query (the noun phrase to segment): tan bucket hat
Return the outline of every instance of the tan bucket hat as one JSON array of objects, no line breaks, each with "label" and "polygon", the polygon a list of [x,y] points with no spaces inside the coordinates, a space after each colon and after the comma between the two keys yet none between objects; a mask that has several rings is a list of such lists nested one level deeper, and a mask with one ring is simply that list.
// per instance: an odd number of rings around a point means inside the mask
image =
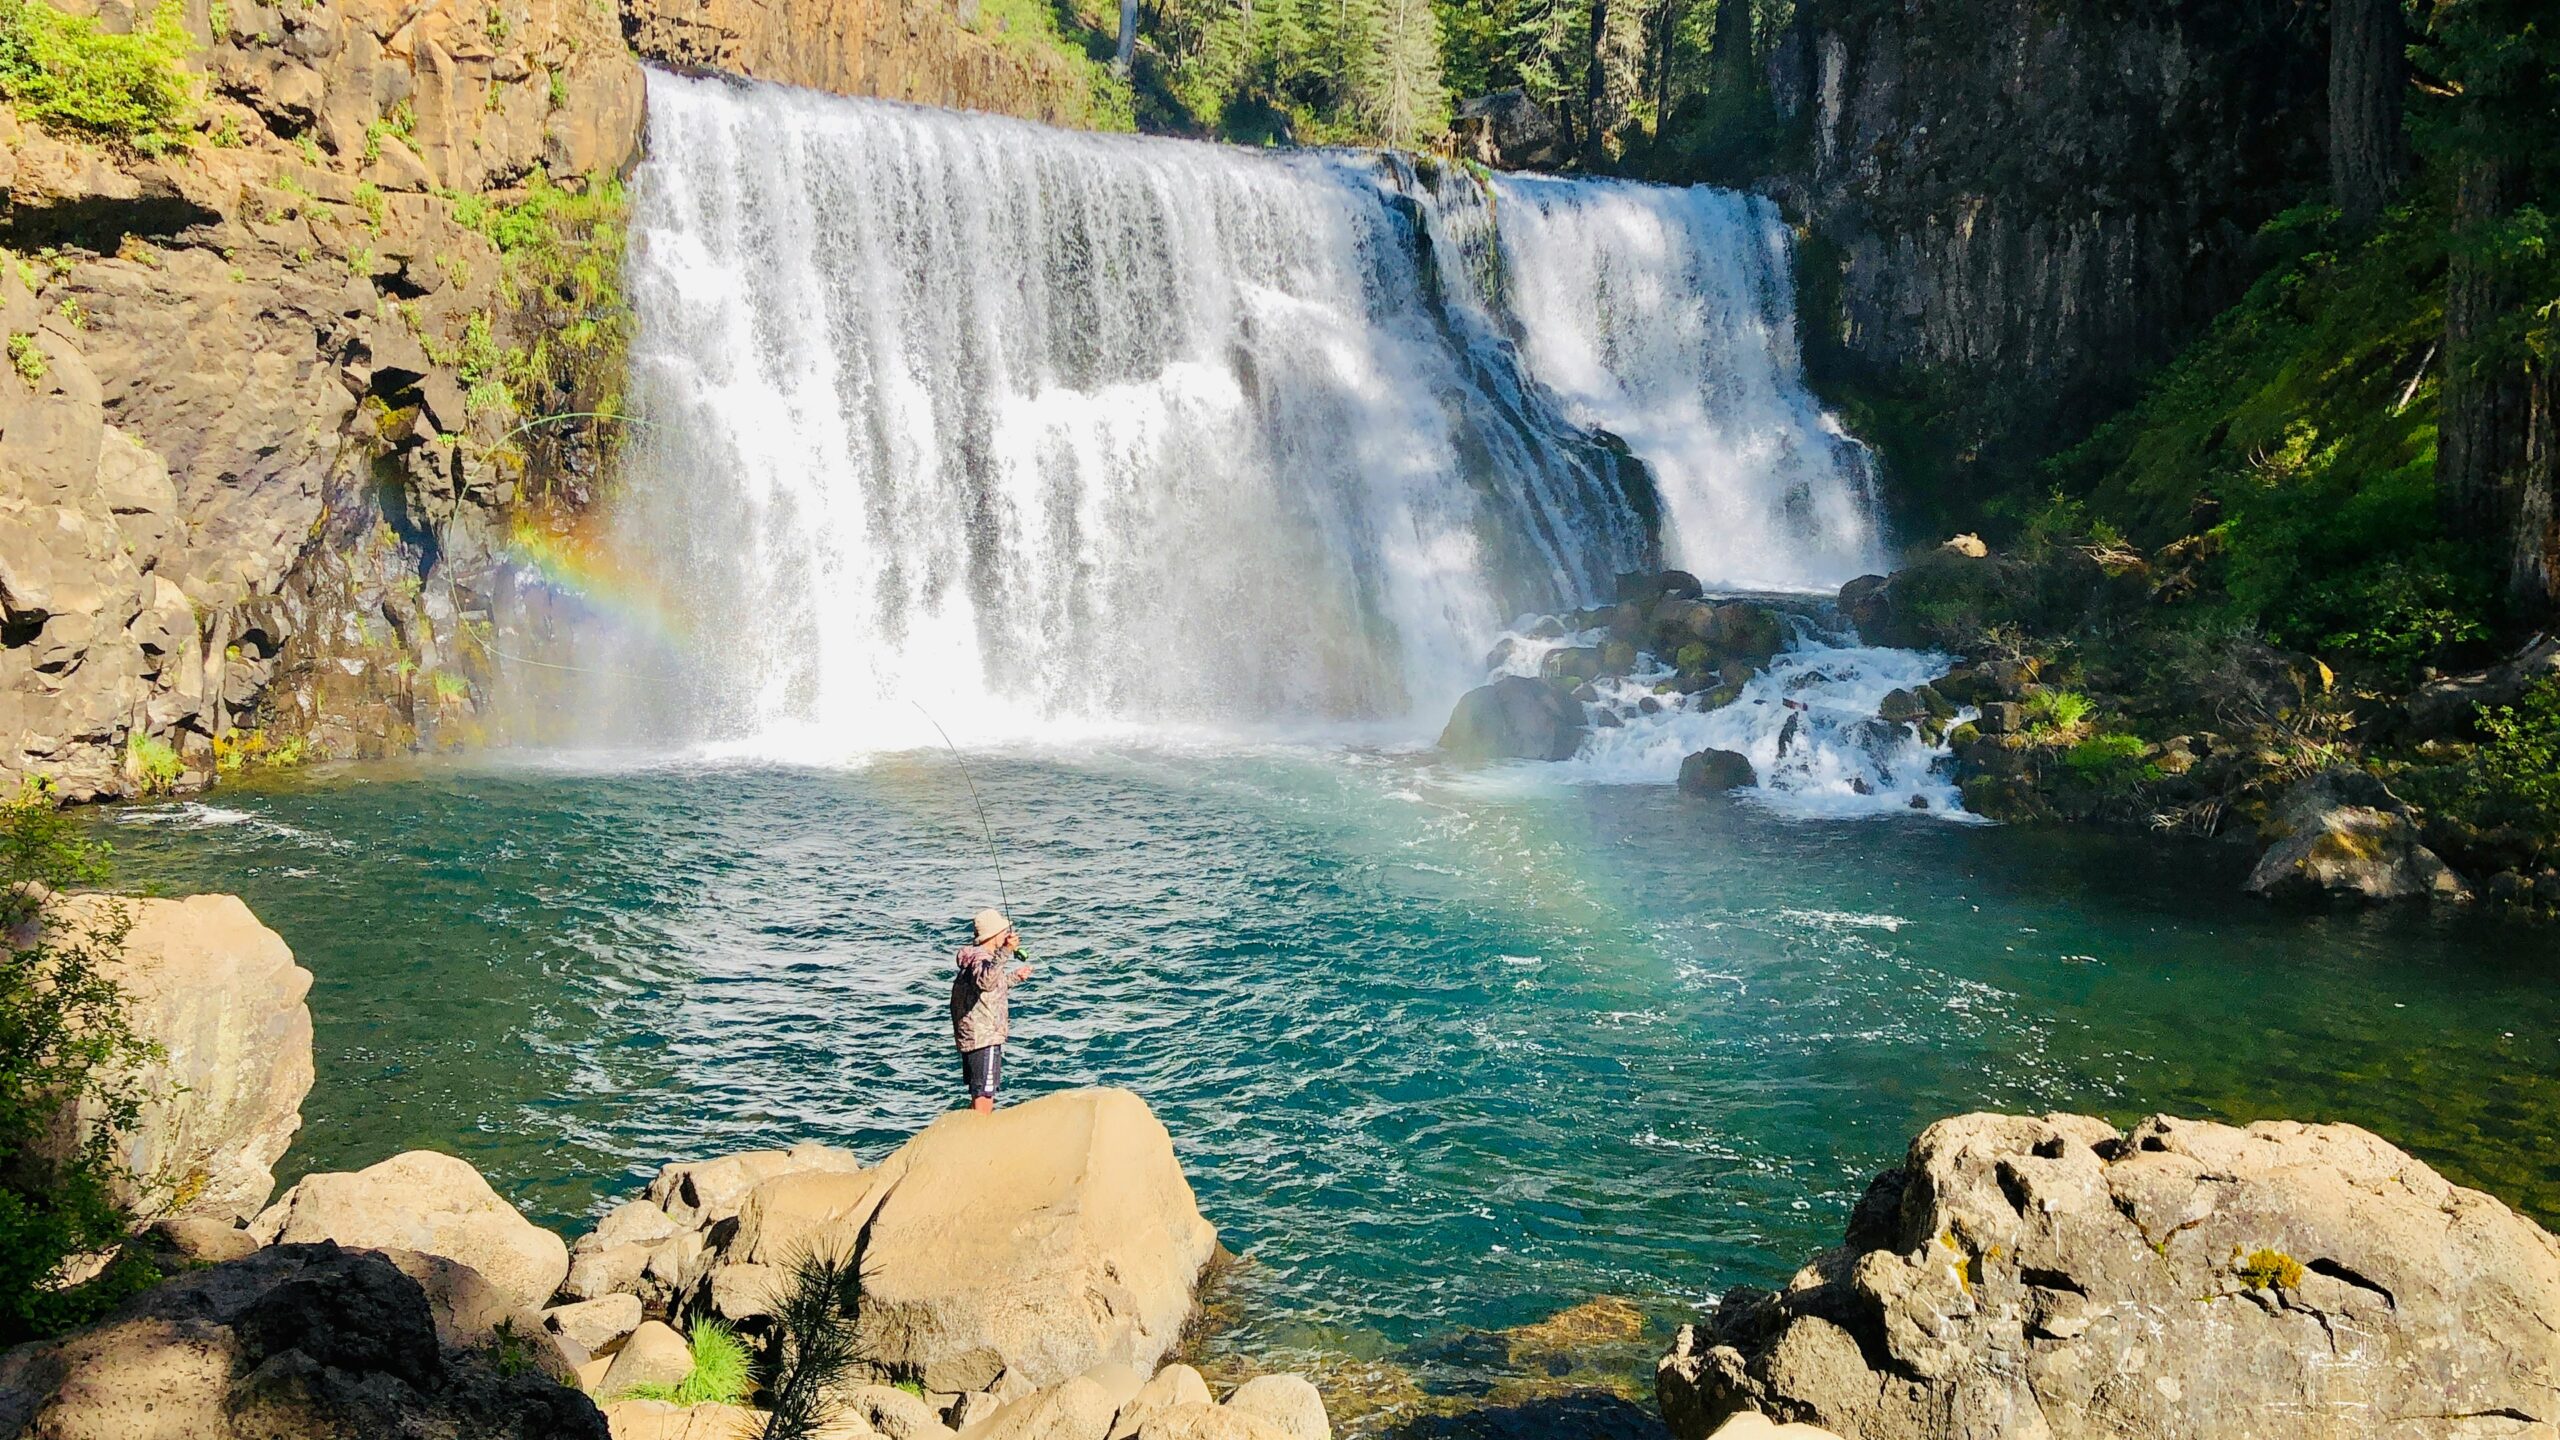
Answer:
[{"label": "tan bucket hat", "polygon": [[1001,911],[990,908],[979,911],[973,918],[976,945],[985,945],[1014,927]]}]

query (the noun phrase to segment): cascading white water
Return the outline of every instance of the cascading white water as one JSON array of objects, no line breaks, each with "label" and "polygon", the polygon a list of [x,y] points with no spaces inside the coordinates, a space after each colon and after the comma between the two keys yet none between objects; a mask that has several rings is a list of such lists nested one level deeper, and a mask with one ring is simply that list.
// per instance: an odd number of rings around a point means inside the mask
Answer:
[{"label": "cascading white water", "polygon": [[[1677,517],[1680,552],[1734,556],[1730,576],[1815,585],[1874,540],[1854,484],[1701,546],[1687,517],[1771,509],[1757,497],[1722,509],[1698,486],[1817,493],[1803,465],[1773,480],[1680,461],[1678,414],[1557,392],[1524,376],[1518,352],[1625,351],[1610,315],[1580,315],[1603,339],[1542,336],[1554,233],[1501,226],[1509,314],[1479,304],[1442,197],[1395,162],[1361,154],[1264,154],[1186,142],[1075,134],[1008,120],[653,73],[649,145],[633,225],[634,393],[644,415],[613,540],[693,632],[681,683],[595,710],[648,709],[661,732],[831,755],[919,741],[921,700],[964,736],[1056,735],[1079,726],[1250,726],[1383,719],[1410,733],[1435,728],[1508,617],[1604,599],[1616,573],[1660,563],[1659,509]],[[1693,408],[1728,436],[1799,429],[1814,405],[1776,355],[1785,322],[1720,298],[1689,321],[1743,332],[1663,362],[1690,367],[1655,387],[1672,391],[1739,355],[1759,369]],[[1724,264],[1723,293],[1780,305],[1752,201],[1707,191],[1660,213],[1693,224],[1653,284],[1677,288]],[[1657,238],[1599,226],[1586,237],[1611,275],[1642,274]],[[1660,491],[1601,428],[1617,431],[1664,478]]]},{"label": "cascading white water", "polygon": [[1769,200],[1701,187],[1677,189],[1628,182],[1505,175],[1495,181],[1494,217],[1507,302],[1530,373],[1566,398],[1575,417],[1617,433],[1653,467],[1664,504],[1666,558],[1715,587],[1750,590],[1827,590],[1880,567],[1883,552],[1869,454],[1822,411],[1802,380],[1785,225]]}]

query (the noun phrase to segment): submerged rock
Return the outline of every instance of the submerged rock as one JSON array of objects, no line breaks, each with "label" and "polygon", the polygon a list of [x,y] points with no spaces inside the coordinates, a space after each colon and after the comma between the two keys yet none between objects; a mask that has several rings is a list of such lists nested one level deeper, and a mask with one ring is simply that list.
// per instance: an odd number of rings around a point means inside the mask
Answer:
[{"label": "submerged rock", "polygon": [[1656,1371],[1660,1406],[1676,1437],[1699,1440],[1742,1409],[1824,1425],[1848,1435],[2086,1440],[2233,1435],[2237,1415],[2257,1440],[2309,1440],[2376,1432],[2375,1417],[2395,1417],[2390,1433],[2445,1437],[2540,1433],[2553,1422],[2560,1385],[2560,1241],[2489,1196],[2449,1184],[2416,1159],[2357,1127],[2268,1122],[2242,1128],[2156,1116],[2126,1134],[2093,1117],[1972,1114],[1935,1123],[1913,1142],[1903,1167],[1876,1179],[1850,1219],[1844,1248],[1820,1256],[1779,1293],[1737,1287],[1707,1319],[1683,1328]]},{"label": "submerged rock", "polygon": [[2469,892],[2459,876],[2423,842],[2414,816],[2378,779],[2359,771],[2339,769],[2300,782],[2282,797],[2260,835],[2273,841],[2245,882],[2248,892],[2274,899],[2331,900],[2371,903],[2416,899],[2446,901],[2468,900]]},{"label": "submerged rock", "polygon": [[1498,679],[1463,696],[1439,739],[1439,748],[1457,760],[1528,759],[1558,761],[1570,758],[1579,747],[1588,726],[1581,705],[1547,681],[1515,676]]},{"label": "submerged rock", "polygon": [[1731,750],[1709,749],[1693,753],[1683,759],[1678,776],[1678,787],[1684,793],[1698,795],[1756,786],[1758,782],[1752,763],[1746,756]]},{"label": "submerged rock", "polygon": [[142,1295],[97,1323],[55,1340],[23,1346],[0,1358],[0,1434],[36,1437],[127,1437],[132,1440],[328,1440],[351,1435],[373,1440],[610,1440],[605,1419],[585,1396],[506,1353],[444,1344],[427,1293],[385,1257],[324,1244],[274,1246],[242,1259],[187,1273]]}]

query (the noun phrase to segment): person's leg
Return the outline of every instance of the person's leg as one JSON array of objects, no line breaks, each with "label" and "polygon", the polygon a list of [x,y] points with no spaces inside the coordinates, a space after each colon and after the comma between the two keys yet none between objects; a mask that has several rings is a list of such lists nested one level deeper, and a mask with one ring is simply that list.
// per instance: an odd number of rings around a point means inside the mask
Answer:
[{"label": "person's leg", "polygon": [[964,1076],[967,1082],[972,1109],[980,1113],[991,1112],[1000,1077],[1001,1059],[1001,1045],[984,1047],[963,1053]]}]

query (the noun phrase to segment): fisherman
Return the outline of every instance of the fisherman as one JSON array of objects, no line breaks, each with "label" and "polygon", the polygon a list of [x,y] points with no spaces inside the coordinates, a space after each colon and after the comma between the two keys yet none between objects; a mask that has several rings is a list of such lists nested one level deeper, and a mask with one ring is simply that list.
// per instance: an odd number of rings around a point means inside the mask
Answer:
[{"label": "fisherman", "polygon": [[1032,966],[1012,963],[1019,958],[1019,934],[999,909],[983,909],[973,917],[974,942],[959,951],[949,1008],[973,1111],[991,1113],[1000,1079],[1003,1046],[1009,1037],[1009,994],[1012,986],[1030,977]]}]

